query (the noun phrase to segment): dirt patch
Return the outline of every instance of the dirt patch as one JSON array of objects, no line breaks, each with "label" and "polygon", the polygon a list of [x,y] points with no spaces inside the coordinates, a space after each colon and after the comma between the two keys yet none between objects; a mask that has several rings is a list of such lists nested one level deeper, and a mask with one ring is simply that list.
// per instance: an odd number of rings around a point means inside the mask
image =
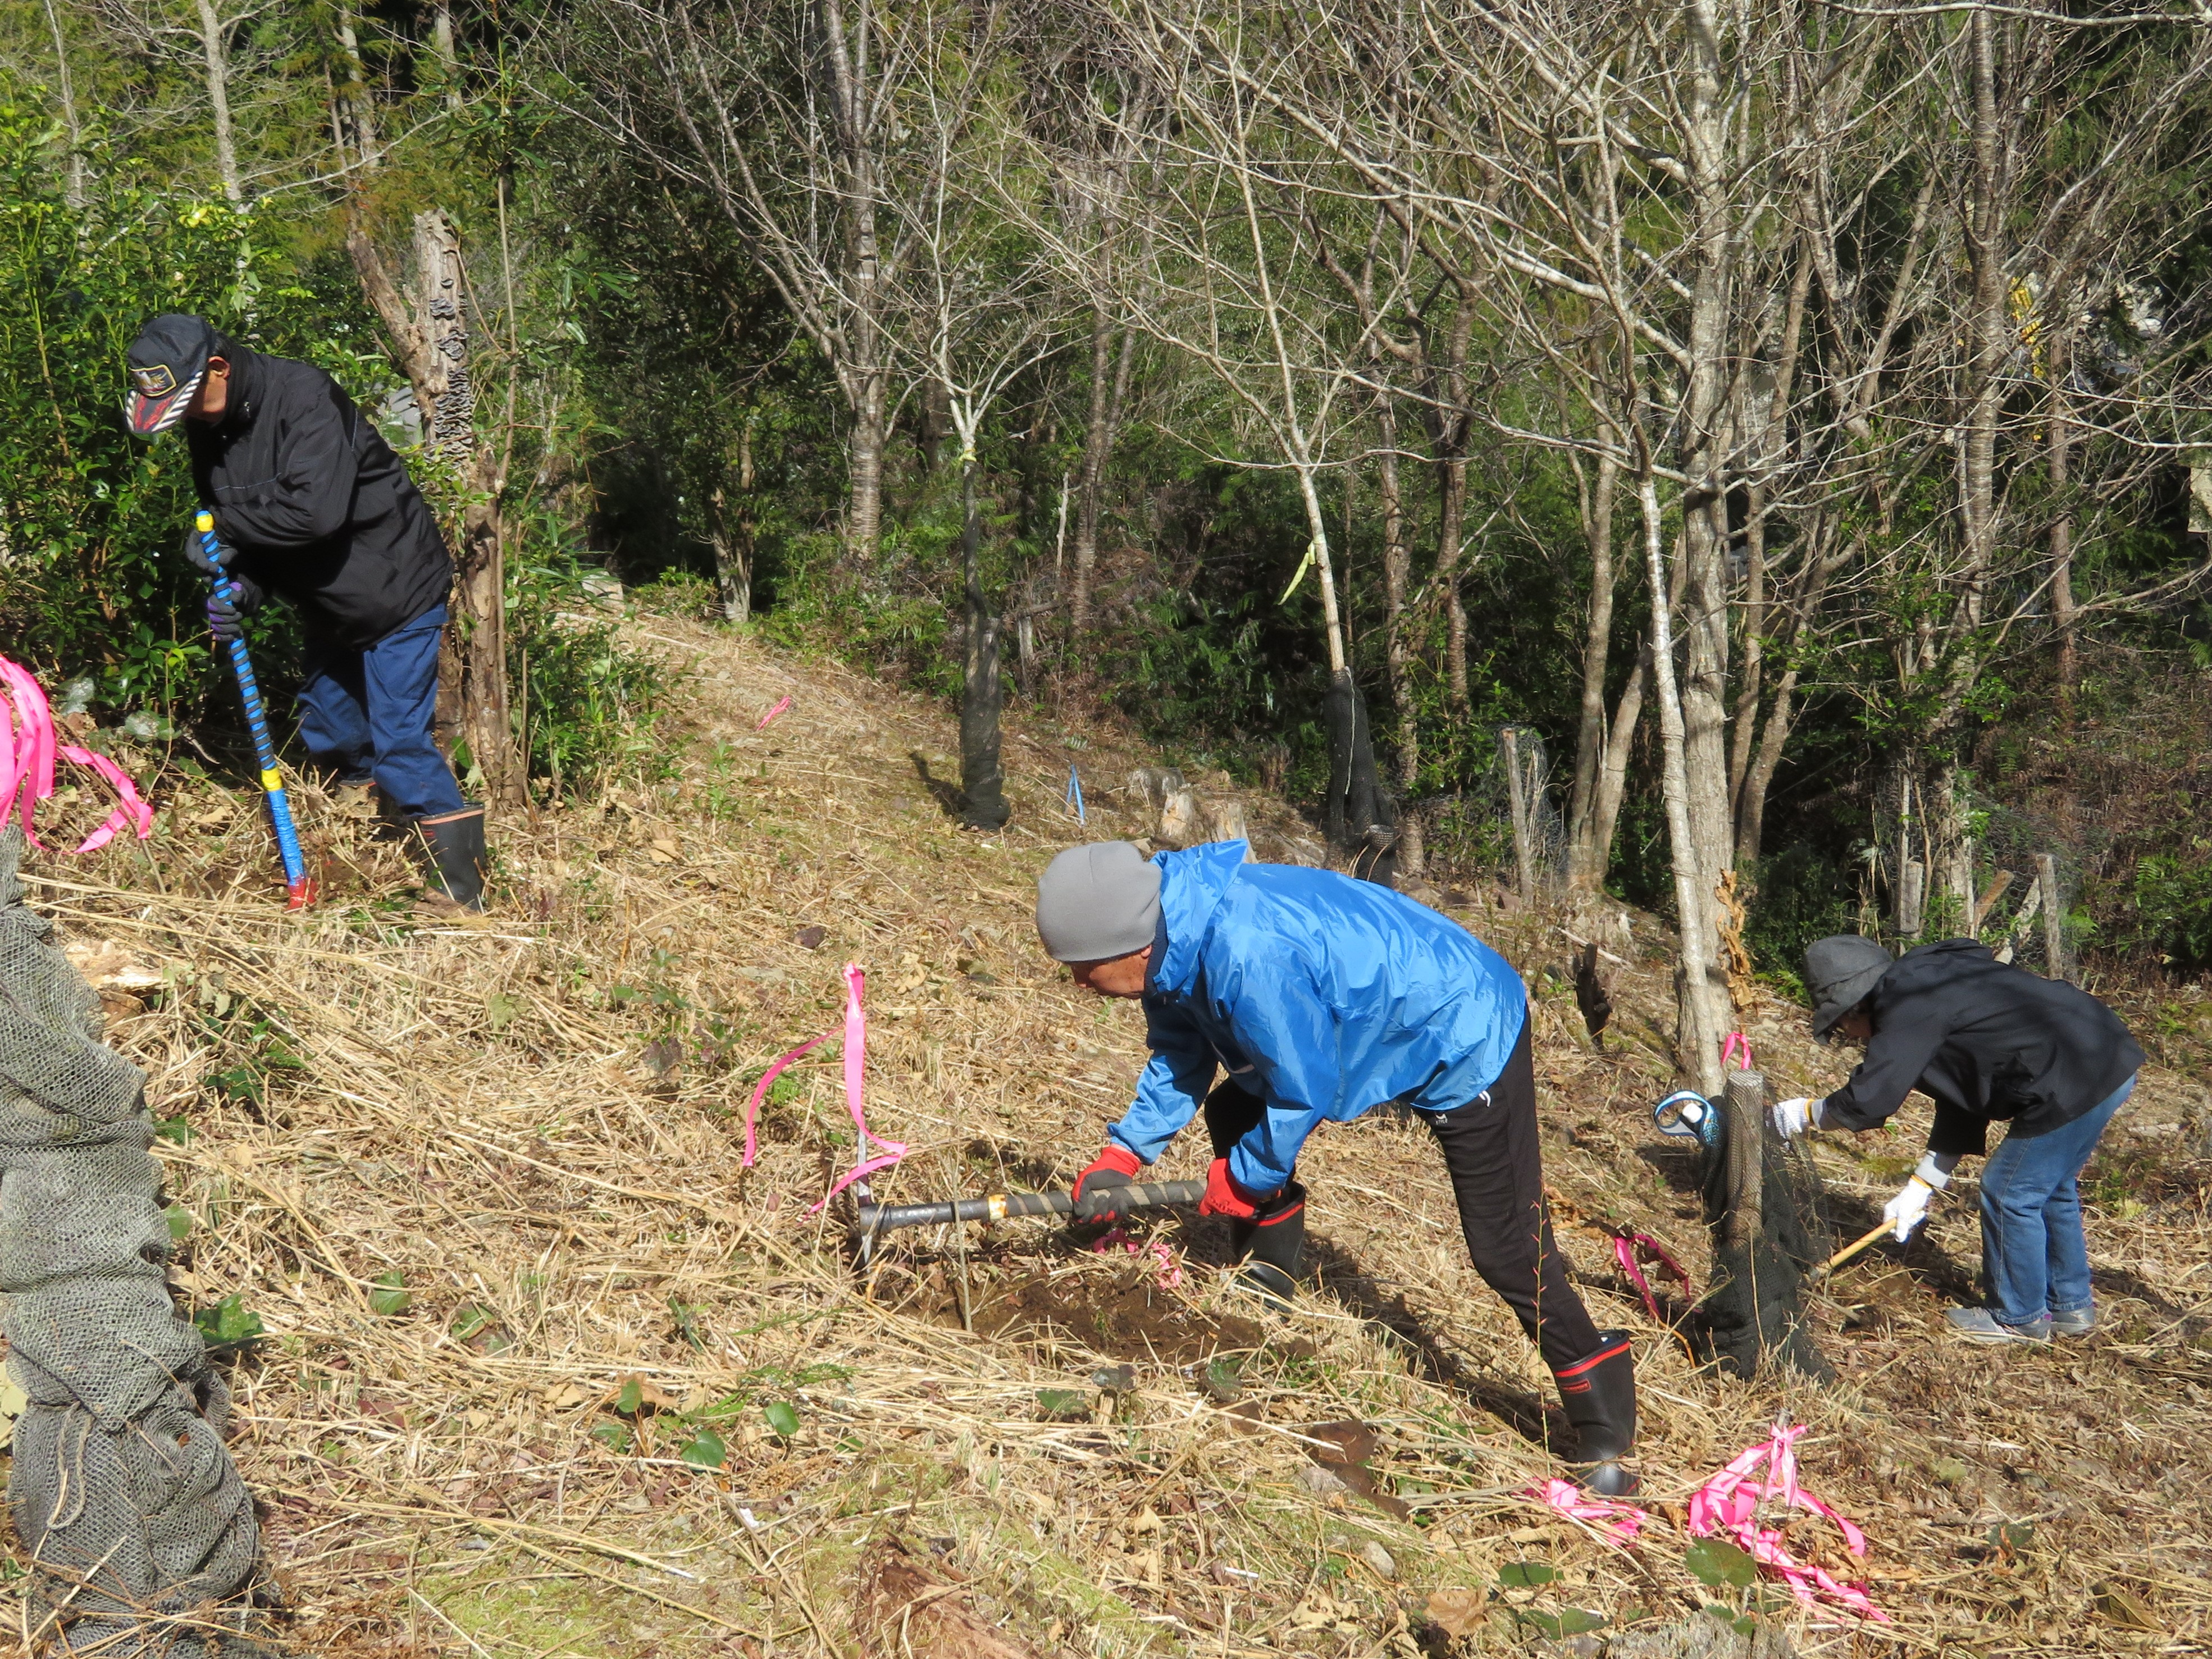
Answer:
[{"label": "dirt patch", "polygon": [[877,1541],[864,1559],[856,1601],[855,1632],[872,1659],[1035,1659],[1037,1650],[1006,1634],[1001,1624],[970,1606],[974,1593],[963,1583],[933,1569],[902,1540],[889,1537]]},{"label": "dirt patch", "polygon": [[[1033,1279],[980,1288],[971,1319],[975,1332],[994,1338],[1036,1343],[1073,1342],[1117,1359],[1187,1365],[1221,1352],[1258,1350],[1267,1337],[1260,1325],[1234,1316],[1208,1316],[1146,1282],[1116,1285],[1088,1274],[1073,1283]],[[957,1306],[942,1310],[957,1323]]]}]

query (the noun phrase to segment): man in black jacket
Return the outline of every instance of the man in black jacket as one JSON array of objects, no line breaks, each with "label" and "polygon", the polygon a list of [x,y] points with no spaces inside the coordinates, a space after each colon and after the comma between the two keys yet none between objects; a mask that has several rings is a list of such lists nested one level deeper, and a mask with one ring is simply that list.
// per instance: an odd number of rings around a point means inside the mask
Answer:
[{"label": "man in black jacket", "polygon": [[1806,981],[1814,997],[1814,1035],[1824,1041],[1832,1033],[1866,1042],[1865,1059],[1843,1086],[1820,1100],[1791,1099],[1774,1107],[1775,1127],[1786,1138],[1809,1127],[1870,1129],[1889,1118],[1916,1088],[1936,1103],[1927,1152],[1910,1181],[1883,1209],[1900,1243],[1908,1237],[1964,1155],[1984,1155],[1990,1121],[2009,1120],[2008,1136],[1984,1164],[1980,1187],[1986,1307],[1954,1309],[1946,1316],[1961,1335],[1984,1342],[2039,1341],[2087,1333],[2095,1322],[2077,1179],[2104,1130],[2130,1095],[2144,1054],[2112,1010],[2072,985],[1998,963],[1987,947],[1966,938],[1920,946],[1893,961],[1880,945],[1856,935],[1820,939],[1806,951]]},{"label": "man in black jacket", "polygon": [[241,615],[272,591],[293,601],[305,625],[307,676],[300,691],[301,737],[312,757],[345,785],[374,781],[389,811],[417,828],[439,885],[462,907],[482,909],[484,809],[465,801],[431,731],[452,562],[431,513],[390,446],[328,374],[308,364],[255,352],[224,337],[198,316],[165,314],[148,321],[128,352],[132,430],[149,438],[185,421],[196,487],[214,519],[220,550],[210,557],[194,534],[185,537],[186,556],[204,571],[228,574],[239,600],[210,599],[210,629],[219,641],[238,637]]}]

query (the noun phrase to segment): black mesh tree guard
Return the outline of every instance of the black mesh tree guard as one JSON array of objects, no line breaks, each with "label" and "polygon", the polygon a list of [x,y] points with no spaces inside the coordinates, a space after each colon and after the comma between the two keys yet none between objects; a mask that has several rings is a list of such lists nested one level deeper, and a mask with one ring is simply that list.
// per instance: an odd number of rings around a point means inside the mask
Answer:
[{"label": "black mesh tree guard", "polygon": [[1707,1155],[1702,1197],[1713,1249],[1710,1286],[1700,1307],[1711,1359],[1726,1374],[1747,1379],[1778,1361],[1817,1380],[1828,1381],[1834,1372],[1814,1342],[1803,1318],[1802,1295],[1806,1275],[1826,1259],[1829,1246],[1816,1173],[1775,1133],[1765,1110],[1764,1077],[1753,1070],[1731,1072],[1720,1105],[1720,1145]]},{"label": "black mesh tree guard", "polygon": [[259,1534],[251,1500],[222,1441],[229,1396],[195,1326],[176,1311],[165,1280],[172,1240],[162,1212],[143,1073],[104,1043],[99,1001],[55,945],[51,924],[26,908],[16,872],[23,836],[13,827],[0,836],[0,1291],[5,1292],[9,1374],[29,1401],[15,1428],[7,1493],[17,1531],[31,1558],[30,1619],[34,1649],[142,1659],[206,1659],[266,1651],[237,1633],[258,1621],[252,1603],[262,1582]]}]

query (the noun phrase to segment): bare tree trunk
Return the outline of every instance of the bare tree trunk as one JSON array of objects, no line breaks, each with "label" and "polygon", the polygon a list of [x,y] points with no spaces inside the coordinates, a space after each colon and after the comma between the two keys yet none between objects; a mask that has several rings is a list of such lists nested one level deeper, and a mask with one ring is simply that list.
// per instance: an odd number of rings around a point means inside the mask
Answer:
[{"label": "bare tree trunk", "polygon": [[717,587],[725,621],[741,624],[750,620],[756,526],[751,506],[756,475],[752,449],[752,422],[749,418],[740,428],[737,487],[743,502],[733,516],[728,511],[725,489],[718,483],[710,498],[712,544],[715,556]]},{"label": "bare tree trunk", "polygon": [[346,140],[363,165],[374,165],[378,155],[374,110],[368,86],[366,65],[361,55],[353,13],[342,6],[337,15],[336,33],[347,82],[340,90],[340,105],[346,130]]},{"label": "bare tree trunk", "polygon": [[1955,741],[1955,727],[1978,672],[1980,651],[1973,636],[1982,624],[1987,578],[1996,550],[1996,447],[2004,396],[2001,372],[2012,343],[2003,249],[2004,170],[1996,98],[1995,28],[1986,10],[1977,8],[1969,17],[1969,43],[1972,58],[1973,181],[1967,240],[1973,276],[1968,406],[1960,459],[1960,515],[1965,544],[1951,627],[1952,661],[1929,734],[1938,749]]},{"label": "bare tree trunk", "polygon": [[444,83],[443,101],[448,112],[459,112],[463,104],[455,32],[450,0],[437,0],[432,26],[432,45]]},{"label": "bare tree trunk", "polygon": [[[1771,619],[1779,608],[1768,599],[1767,528],[1773,506],[1764,477],[1754,477],[1746,487],[1749,509],[1745,534],[1747,564],[1742,661],[1736,703],[1729,779],[1735,832],[1734,864],[1740,872],[1753,872],[1760,854],[1765,797],[1791,723],[1790,704],[1797,678],[1796,668],[1785,669],[1762,732],[1759,721]],[[1790,399],[1815,262],[1810,237],[1800,242],[1780,337],[1772,358],[1774,384],[1764,410],[1745,400],[1746,422],[1757,429],[1747,440],[1754,469],[1776,464],[1779,445],[1786,441]],[[1808,573],[1784,628],[1791,640],[1821,588],[1823,579]],[[1808,573],[1818,571],[1822,540],[1809,526],[1802,538]]]},{"label": "bare tree trunk", "polygon": [[1756,750],[1747,770],[1739,800],[1736,837],[1739,862],[1754,862],[1762,854],[1764,808],[1794,722],[1793,696],[1800,673],[1794,665],[1784,672],[1767,708]]},{"label": "bare tree trunk", "polygon": [[1682,1069],[1708,1097],[1717,1091],[1721,1080],[1719,1045],[1723,1028],[1712,996],[1716,945],[1711,919],[1717,896],[1706,876],[1693,839],[1687,778],[1686,723],[1674,670],[1668,585],[1664,568],[1663,523],[1655,477],[1647,464],[1637,480],[1655,635],[1651,653],[1658,696],[1662,758],[1662,792],[1669,832],[1680,940],[1678,1049]]},{"label": "bare tree trunk", "polygon": [[213,132],[216,171],[226,199],[235,206],[243,203],[243,191],[237,158],[234,131],[229,100],[228,30],[213,0],[196,0]]},{"label": "bare tree trunk", "polygon": [[[1692,265],[1686,347],[1689,362],[1679,421],[1684,474],[1683,518],[1685,671],[1680,690],[1687,842],[1680,850],[1705,896],[1699,917],[1709,915],[1722,877],[1734,861],[1725,725],[1729,618],[1726,559],[1727,384],[1734,255],[1727,205],[1726,101],[1733,96],[1720,51],[1727,29],[1713,0],[1690,0],[1691,49],[1695,54],[1686,131]],[[1700,1038],[1715,1050],[1698,1060],[1717,1085],[1717,1044],[1728,1024],[1729,993],[1716,950],[1706,949],[1700,966],[1711,977],[1699,1002]],[[1654,661],[1666,663],[1663,638]],[[1662,717],[1668,713],[1662,672]],[[1686,936],[1685,969],[1691,961]]]},{"label": "bare tree trunk", "polygon": [[513,733],[506,660],[503,540],[496,458],[474,431],[475,390],[470,374],[465,277],[459,234],[447,216],[435,209],[416,216],[412,293],[400,292],[355,211],[346,242],[365,295],[381,319],[422,415],[427,453],[455,470],[461,495],[453,597],[441,689],[493,800],[519,805],[526,796]]},{"label": "bare tree trunk", "polygon": [[1116,330],[1103,307],[1094,312],[1091,346],[1091,378],[1075,538],[1072,552],[1073,581],[1070,595],[1068,629],[1071,641],[1083,640],[1091,627],[1092,583],[1103,515],[1106,477],[1132,374],[1136,331],[1120,329],[1118,349],[1115,343]]},{"label": "bare tree trunk", "polygon": [[[1610,852],[1610,822],[1601,842],[1597,839],[1600,797],[1607,758],[1608,732],[1606,696],[1615,580],[1612,541],[1613,515],[1619,481],[1619,464],[1610,453],[1601,454],[1582,501],[1584,535],[1590,559],[1590,599],[1586,621],[1576,763],[1570,801],[1566,886],[1571,894],[1591,896],[1601,889]],[[1636,685],[1640,697],[1640,664]]]},{"label": "bare tree trunk", "polygon": [[81,210],[85,204],[85,161],[82,151],[82,135],[64,35],[54,0],[45,0],[45,9],[52,37],[57,70],[57,88],[69,141],[69,155],[64,179],[64,201],[72,210]]},{"label": "bare tree trunk", "polygon": [[[1732,815],[1740,823],[1743,788],[1750,769],[1763,691],[1765,635],[1769,617],[1765,536],[1767,495],[1764,483],[1753,479],[1747,487],[1749,510],[1742,537],[1745,562],[1744,589],[1741,600],[1742,645],[1735,694],[1728,775]],[[1756,853],[1747,853],[1740,844],[1732,847],[1732,860],[1741,870]]]},{"label": "bare tree trunk", "polygon": [[1594,896],[1602,891],[1626,788],[1626,779],[1635,729],[1640,715],[1652,657],[1648,642],[1642,649],[1616,704],[1606,740],[1600,777],[1590,811],[1586,842],[1587,893]]},{"label": "bare tree trunk", "polygon": [[1464,453],[1447,455],[1437,466],[1439,522],[1437,561],[1435,580],[1441,588],[1446,624],[1444,678],[1448,706],[1456,714],[1464,718],[1470,708],[1467,658],[1468,623],[1461,587],[1468,464]]},{"label": "bare tree trunk", "polygon": [[1395,760],[1401,799],[1395,846],[1397,871],[1407,876],[1420,876],[1425,869],[1422,812],[1413,804],[1419,789],[1419,727],[1412,673],[1411,617],[1407,602],[1411,563],[1398,469],[1395,413],[1389,396],[1377,398],[1380,487],[1383,512],[1386,660],[1397,732]]},{"label": "bare tree trunk", "polygon": [[2056,670],[2058,717],[2063,728],[2072,729],[2079,671],[2077,612],[2072,580],[2075,517],[2070,498],[2073,433],[2068,383],[2070,376],[2071,330],[2062,328],[2052,342],[2051,364],[2051,394],[2047,444],[2048,470],[2055,510],[2049,533],[2052,618],[2057,638]]},{"label": "bare tree trunk", "polygon": [[[840,375],[848,386],[854,420],[848,456],[848,556],[864,564],[872,563],[881,538],[884,450],[888,421],[888,381],[877,216],[878,183],[869,136],[872,116],[866,107],[866,58],[856,61],[848,39],[843,0],[820,0],[820,18],[846,178],[849,276],[853,285],[850,365]],[[866,50],[872,16],[865,2],[855,36]]]},{"label": "bare tree trunk", "polygon": [[1010,814],[1004,798],[1000,717],[1003,696],[1000,663],[1000,620],[985,603],[981,583],[980,560],[981,521],[976,491],[977,459],[970,444],[963,442],[963,569],[966,632],[961,721],[963,805],[963,823],[968,827],[993,832],[1003,827]]}]

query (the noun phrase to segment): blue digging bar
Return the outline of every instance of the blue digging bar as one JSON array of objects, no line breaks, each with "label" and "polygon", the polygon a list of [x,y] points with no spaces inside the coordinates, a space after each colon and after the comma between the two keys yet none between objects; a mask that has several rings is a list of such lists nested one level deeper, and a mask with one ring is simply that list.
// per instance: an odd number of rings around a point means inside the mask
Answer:
[{"label": "blue digging bar", "polygon": [[[313,896],[267,723],[264,708],[243,636],[228,641],[232,665],[238,684],[283,865],[290,908],[302,908]],[[210,578],[216,597],[234,602],[237,589],[219,570],[221,545],[216,537],[212,514],[204,507],[196,515],[194,526],[210,562],[218,565],[218,573]]]}]

